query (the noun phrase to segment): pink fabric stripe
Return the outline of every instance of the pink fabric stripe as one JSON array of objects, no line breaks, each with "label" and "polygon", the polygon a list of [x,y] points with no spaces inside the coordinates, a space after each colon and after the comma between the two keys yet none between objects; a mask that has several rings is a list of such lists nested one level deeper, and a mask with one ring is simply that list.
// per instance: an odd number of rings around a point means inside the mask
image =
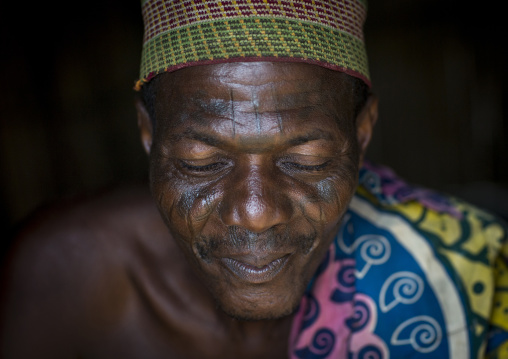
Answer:
[{"label": "pink fabric stripe", "polygon": [[[350,259],[346,259],[341,261],[334,261],[331,257],[327,269],[316,279],[312,293],[320,308],[321,313],[312,325],[302,331],[301,327],[304,319],[304,313],[308,308],[309,302],[304,298],[300,304],[299,312],[294,316],[290,338],[290,359],[299,359],[294,355],[295,350],[312,347],[313,338],[319,328],[326,328],[332,331],[335,337],[335,344],[332,350],[325,358],[347,358],[348,344],[352,333],[346,324],[346,320],[352,317],[354,313],[354,305],[353,301],[348,301],[341,303],[335,303],[330,300],[332,294],[337,287],[337,274],[343,266],[351,266],[354,268],[354,260]],[[349,291],[354,292],[356,287],[352,286]]]}]

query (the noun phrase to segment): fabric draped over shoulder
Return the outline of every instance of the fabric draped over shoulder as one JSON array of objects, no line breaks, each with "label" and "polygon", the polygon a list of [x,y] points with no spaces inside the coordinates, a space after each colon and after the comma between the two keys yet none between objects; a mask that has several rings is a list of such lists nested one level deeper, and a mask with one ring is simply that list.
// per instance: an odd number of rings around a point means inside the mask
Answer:
[{"label": "fabric draped over shoulder", "polygon": [[306,292],[294,320],[290,341],[290,358],[485,358],[506,358],[508,353],[508,249],[506,225],[494,216],[459,200],[429,190],[408,185],[387,168],[367,163],[360,173],[360,185],[345,217],[339,232]]}]

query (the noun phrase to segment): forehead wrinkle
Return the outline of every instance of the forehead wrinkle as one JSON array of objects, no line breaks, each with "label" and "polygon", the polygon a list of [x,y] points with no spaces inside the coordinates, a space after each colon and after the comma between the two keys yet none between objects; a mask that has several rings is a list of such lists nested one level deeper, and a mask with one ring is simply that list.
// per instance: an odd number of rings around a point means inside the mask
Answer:
[{"label": "forehead wrinkle", "polygon": [[[255,128],[260,129],[265,121],[262,116],[272,117],[280,133],[285,126],[286,118],[295,116],[301,119],[308,119],[314,116],[324,116],[336,119],[343,117],[340,98],[344,91],[337,91],[334,79],[319,76],[278,81],[278,76],[260,81],[250,78],[243,82],[244,78],[227,78],[227,82],[221,75],[202,78],[194,76],[186,81],[179,81],[175,92],[180,94],[173,104],[180,108],[178,115],[183,122],[191,121],[197,124],[209,124],[217,120],[225,120],[230,121],[231,135],[235,136],[239,129],[251,121],[245,121],[251,116]],[[189,80],[197,86],[188,86]]]},{"label": "forehead wrinkle", "polygon": [[221,99],[211,98],[196,97],[189,100],[193,105],[197,107],[197,111],[193,111],[196,113],[201,113],[213,115],[218,116],[227,116],[231,115],[232,108],[229,101]]},{"label": "forehead wrinkle", "polygon": [[228,106],[221,104],[220,109],[222,111],[220,114],[229,114],[234,112],[236,114],[243,113],[247,114],[251,113],[256,115],[261,114],[300,110],[311,108],[312,109],[324,108],[325,106],[330,104],[330,101],[325,101],[328,96],[313,92],[307,92],[305,93],[285,94],[281,96],[276,94],[272,93],[269,98],[260,100],[258,94],[253,94],[249,99],[240,99],[237,97],[231,99]]},{"label": "forehead wrinkle", "polygon": [[220,86],[224,86],[232,88],[239,93],[243,93],[250,96],[254,92],[259,92],[269,90],[273,93],[278,91],[282,93],[307,92],[319,91],[334,84],[328,83],[317,76],[310,78],[294,79],[280,78],[276,73],[275,77],[270,77],[266,82],[255,82],[256,79],[249,77],[245,78],[241,78],[236,81],[229,79],[226,81],[216,77],[213,82],[218,82]]},{"label": "forehead wrinkle", "polygon": [[232,114],[231,122],[232,124],[232,137],[234,138],[236,135],[236,124],[234,108],[234,100],[233,89],[230,89],[230,102]]},{"label": "forehead wrinkle", "polygon": [[[283,134],[284,127],[282,121],[282,117],[278,108],[276,108],[275,111],[275,115],[277,119],[278,129],[279,127],[279,133]],[[278,103],[279,101],[277,92],[276,92],[274,84],[272,82],[271,87],[272,97],[275,101],[275,103]]]},{"label": "forehead wrinkle", "polygon": [[258,153],[272,150],[276,147],[287,148],[304,144],[313,141],[322,140],[334,142],[336,139],[331,132],[318,128],[312,128],[304,133],[284,134],[278,132],[274,137],[269,134],[251,137],[241,135],[233,138],[222,135],[220,133],[210,132],[208,128],[201,130],[194,126],[190,126],[180,133],[171,135],[168,139],[173,143],[188,140],[193,140],[201,142],[207,145],[219,148],[227,148],[235,143],[243,146],[245,150],[254,153]]},{"label": "forehead wrinkle", "polygon": [[[262,111],[254,107],[251,101],[238,101],[233,97],[227,102],[220,100],[216,103],[209,103],[210,107],[206,102],[198,101],[201,105],[196,108],[193,106],[184,111],[180,112],[179,121],[173,125],[183,125],[187,124],[195,128],[201,127],[204,131],[204,133],[217,126],[230,129],[229,136],[233,138],[237,136],[244,138],[249,128],[254,129],[258,136],[263,132],[272,133],[275,129],[279,134],[284,134],[286,125],[284,125],[288,118],[298,119],[304,123],[309,120],[326,117],[334,120],[334,123],[339,123],[345,120],[345,114],[342,114],[336,106],[330,106],[330,101],[325,105],[309,105],[298,103],[290,109],[279,109],[280,102],[275,102],[274,109]],[[216,141],[211,141],[209,138],[205,139],[196,135],[196,133],[187,128],[184,135],[174,136],[170,136],[174,140],[178,140],[183,137],[200,140],[206,143],[214,146],[220,144]],[[232,92],[230,96],[234,96]],[[247,106],[247,109],[242,107]]]},{"label": "forehead wrinkle", "polygon": [[251,95],[250,100],[252,104],[254,111],[255,120],[256,128],[258,134],[261,134],[261,122],[260,115],[258,110],[259,104],[258,92],[253,89],[251,89]]},{"label": "forehead wrinkle", "polygon": [[[184,89],[178,91],[181,95],[178,101],[182,101],[184,107],[196,107],[195,113],[208,113],[212,115],[231,115],[236,109],[245,111],[249,109],[254,113],[273,112],[295,108],[303,103],[318,106],[323,105],[323,98],[326,93],[333,92],[328,89],[329,85],[325,84],[321,79],[317,78],[309,81],[299,80],[294,80],[281,82],[271,81],[263,84],[255,85],[249,85],[241,82],[223,81],[219,77],[210,79],[212,83],[220,82],[214,86],[207,86],[213,90],[200,89],[190,93]],[[262,96],[267,91],[267,96]]]},{"label": "forehead wrinkle", "polygon": [[228,85],[241,87],[250,86],[262,87],[263,86],[269,86],[273,83],[276,83],[292,87],[296,85],[302,88],[313,85],[316,86],[321,86],[322,80],[321,68],[318,67],[314,68],[314,72],[312,78],[309,78],[306,73],[301,74],[286,66],[275,66],[278,68],[267,68],[258,69],[261,71],[243,71],[239,68],[224,72],[220,71],[210,77],[210,78],[222,80],[223,74],[227,74],[227,81],[222,82]]}]

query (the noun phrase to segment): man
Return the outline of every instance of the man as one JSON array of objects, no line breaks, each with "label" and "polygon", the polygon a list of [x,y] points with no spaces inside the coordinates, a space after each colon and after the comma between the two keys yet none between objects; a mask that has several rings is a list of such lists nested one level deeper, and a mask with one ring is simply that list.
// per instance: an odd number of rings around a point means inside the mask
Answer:
[{"label": "man", "polygon": [[363,160],[377,117],[377,100],[371,94],[361,30],[367,7],[361,0],[319,1],[166,1],[144,0],[145,40],[137,110],[142,143],[150,159],[150,195],[144,190],[119,190],[99,198],[63,205],[37,216],[20,235],[8,265],[2,315],[2,355],[7,358],[453,358],[504,357],[507,351],[506,242],[505,228],[492,216],[454,199],[407,185],[387,169]]}]

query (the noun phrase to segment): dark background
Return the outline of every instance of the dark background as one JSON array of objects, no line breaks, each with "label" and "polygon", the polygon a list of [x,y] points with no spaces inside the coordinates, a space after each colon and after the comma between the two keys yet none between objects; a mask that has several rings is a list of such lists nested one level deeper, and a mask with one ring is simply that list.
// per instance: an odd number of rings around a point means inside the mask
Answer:
[{"label": "dark background", "polygon": [[[3,2],[0,12],[1,57],[0,62],[0,223],[4,233],[9,232],[39,206],[80,193],[91,193],[99,188],[146,181],[147,161],[138,138],[132,88],[137,77],[142,39],[142,23],[139,1],[110,0],[95,2],[41,1]],[[367,48],[370,60],[373,89],[380,99],[380,118],[368,157],[392,167],[409,181],[461,196],[508,218],[508,155],[507,88],[507,61],[504,12],[491,3],[487,6],[448,0],[370,0],[366,30]]]}]

